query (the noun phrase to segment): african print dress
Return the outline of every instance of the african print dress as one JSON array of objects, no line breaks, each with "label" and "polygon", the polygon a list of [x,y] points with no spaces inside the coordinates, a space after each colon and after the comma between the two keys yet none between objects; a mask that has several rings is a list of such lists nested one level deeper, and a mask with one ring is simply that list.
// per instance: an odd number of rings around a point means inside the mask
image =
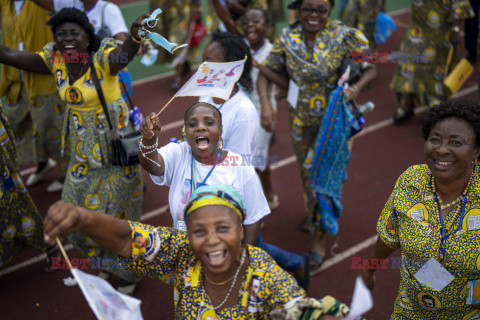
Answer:
[{"label": "african print dress", "polygon": [[[386,204],[379,218],[377,225],[377,231],[381,240],[389,247],[393,249],[402,249],[402,261],[400,270],[401,278],[398,294],[391,319],[458,319],[467,320],[480,319],[480,310],[466,304],[467,294],[467,283],[471,280],[480,280],[480,254],[478,249],[480,245],[480,171],[478,164],[475,168],[470,188],[466,196],[464,217],[454,222],[445,242],[445,251],[443,263],[444,268],[454,276],[454,280],[440,291],[434,289],[419,282],[414,276],[430,258],[438,259],[441,241],[441,226],[433,192],[430,186],[431,173],[427,165],[417,165],[411,167],[400,176],[391,195]],[[454,214],[449,213],[443,223],[448,224]],[[463,201],[458,204],[463,205]]]},{"label": "african print dress", "polygon": [[0,268],[13,259],[16,254],[27,248],[43,251],[48,247],[43,240],[43,222],[39,213],[25,187],[20,177],[18,168],[16,161],[13,133],[9,126],[0,104],[0,215]]},{"label": "african print dress", "polygon": [[376,21],[379,11],[379,0],[349,0],[342,14],[342,20],[347,26],[356,28],[364,34],[369,41],[371,51],[375,48],[375,43],[373,35],[375,30]]},{"label": "african print dress", "polygon": [[[58,79],[57,86],[61,98],[65,101],[67,106],[63,135],[64,142],[63,149],[70,153],[70,160],[62,196],[62,200],[73,205],[83,207],[94,211],[103,212],[122,219],[139,220],[142,208],[143,182],[139,165],[121,167],[111,165],[109,153],[112,135],[119,136],[131,133],[133,130],[129,120],[129,110],[124,100],[122,99],[117,75],[110,75],[109,53],[117,46],[112,38],[107,38],[102,41],[100,48],[93,57],[95,68],[103,91],[114,133],[111,132],[91,76],[91,68],[80,78],[72,84],[69,83],[69,78],[63,58],[54,52],[54,43],[48,43],[40,54],[50,70]],[[90,239],[78,231],[68,237],[78,250],[90,257],[102,255],[106,253]]]},{"label": "african print dress", "polygon": [[[0,96],[6,95],[6,102],[4,112],[14,133],[17,158],[17,164],[21,166],[46,161],[49,157],[55,160],[64,173],[69,161],[61,157],[61,134],[65,107],[56,90],[54,78],[49,74],[41,74],[22,71],[16,68],[3,64],[1,68],[0,85]],[[17,17],[13,0],[0,0],[0,7],[2,26],[2,44],[8,47],[33,52],[41,50],[44,45],[53,40],[51,29],[45,23],[50,19],[51,15],[49,11],[42,8],[32,1],[25,1]]]},{"label": "african print dress", "polygon": [[290,87],[298,86],[298,97],[294,104],[288,103],[290,125],[295,155],[300,166],[304,190],[305,205],[307,209],[307,217],[310,222],[317,222],[316,228],[319,233],[324,231],[320,224],[321,218],[321,212],[316,210],[318,202],[310,184],[310,178],[313,161],[314,146],[320,128],[329,94],[337,86],[337,82],[340,76],[338,71],[346,57],[350,56],[352,51],[363,51],[368,49],[368,41],[360,31],[345,26],[338,21],[329,21],[323,30],[318,33],[316,41],[312,49],[306,46],[301,24],[299,23],[285,27],[279,40],[278,39],[263,65],[278,73],[287,72],[291,82]]},{"label": "african print dress", "polygon": [[472,17],[473,13],[468,0],[413,0],[412,5],[412,19],[400,48],[401,52],[399,57],[392,57],[399,62],[391,86],[401,104],[406,106],[410,106],[414,97],[420,105],[432,106],[448,98],[450,93],[443,83],[449,50],[452,46],[450,41],[451,29],[455,21]]}]

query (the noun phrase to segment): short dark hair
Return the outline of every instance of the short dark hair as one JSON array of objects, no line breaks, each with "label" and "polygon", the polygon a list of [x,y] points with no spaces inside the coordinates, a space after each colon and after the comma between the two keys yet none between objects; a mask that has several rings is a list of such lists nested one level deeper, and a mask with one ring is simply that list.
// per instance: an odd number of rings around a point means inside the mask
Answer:
[{"label": "short dark hair", "polygon": [[252,92],[253,88],[253,82],[251,77],[252,61],[251,53],[249,47],[241,37],[237,35],[226,32],[215,32],[212,36],[210,43],[215,43],[219,45],[222,49],[222,53],[226,62],[242,60],[247,56],[247,59],[244,65],[243,72],[238,82],[247,92]]},{"label": "short dark hair", "polygon": [[254,7],[246,10],[243,16],[245,16],[246,13],[250,11],[260,11],[262,14],[264,18],[266,23],[269,24],[270,24],[271,21],[269,16],[267,12],[263,9],[258,7]]},{"label": "short dark hair", "polygon": [[222,125],[222,116],[220,111],[214,106],[208,103],[204,102],[196,102],[196,103],[190,106],[185,113],[184,118],[184,122],[185,124],[189,115],[190,117],[191,112],[197,107],[202,106],[208,107],[213,110],[219,121],[220,125]]},{"label": "short dark hair", "polygon": [[458,118],[463,119],[471,125],[476,135],[476,146],[480,146],[480,104],[468,99],[451,99],[442,102],[428,110],[424,118],[422,128],[422,134],[425,142],[428,138],[431,130],[437,122],[447,118],[455,117]]},{"label": "short dark hair", "polygon": [[[295,0],[286,7],[291,10],[296,10],[300,9],[303,2],[303,0]],[[333,0],[328,0],[331,10],[334,7],[335,1]]]},{"label": "short dark hair", "polygon": [[50,25],[54,38],[57,28],[64,23],[74,23],[80,26],[88,34],[89,38],[89,43],[87,48],[89,52],[96,52],[100,45],[100,39],[95,35],[94,29],[87,16],[85,12],[82,11],[75,8],[64,8],[52,16],[50,20],[46,24]]}]

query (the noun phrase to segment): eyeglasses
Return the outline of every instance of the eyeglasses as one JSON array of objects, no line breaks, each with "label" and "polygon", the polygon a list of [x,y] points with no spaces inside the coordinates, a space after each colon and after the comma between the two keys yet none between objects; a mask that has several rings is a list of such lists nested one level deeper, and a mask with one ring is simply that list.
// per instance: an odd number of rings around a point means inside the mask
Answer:
[{"label": "eyeglasses", "polygon": [[304,7],[306,8],[300,8],[300,12],[304,15],[308,15],[310,16],[314,14],[312,13],[316,13],[317,16],[321,16],[326,14],[329,11],[325,9],[316,9],[308,7]]}]

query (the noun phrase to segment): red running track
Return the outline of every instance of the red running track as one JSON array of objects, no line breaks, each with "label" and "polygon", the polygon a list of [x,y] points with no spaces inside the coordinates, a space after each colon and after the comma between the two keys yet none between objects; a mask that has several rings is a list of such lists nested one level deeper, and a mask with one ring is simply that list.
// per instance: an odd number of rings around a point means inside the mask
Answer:
[{"label": "red running track", "polygon": [[[344,187],[344,211],[340,223],[339,236],[328,238],[328,245],[333,246],[322,271],[313,276],[308,294],[317,298],[330,294],[347,303],[351,301],[355,278],[360,272],[352,268],[352,257],[367,257],[373,248],[376,220],[397,178],[408,166],[423,162],[423,141],[421,137],[421,121],[423,113],[418,114],[413,120],[401,126],[393,126],[390,121],[393,108],[397,105],[394,95],[388,87],[396,65],[380,64],[374,86],[360,95],[359,102],[374,101],[377,109],[366,117],[366,130],[355,139],[352,159],[348,171],[348,179]],[[66,287],[61,280],[70,276],[68,269],[46,274],[41,269],[43,262],[31,262],[39,254],[28,249],[20,254],[6,269],[0,270],[0,319],[95,319],[93,313],[88,306],[78,287]],[[288,116],[284,101],[279,106],[278,122],[276,131],[277,140],[270,153],[279,157],[281,163],[273,169],[272,177],[276,191],[279,195],[281,206],[266,219],[262,233],[265,241],[290,251],[300,253],[309,251],[309,236],[299,231],[303,210],[302,190],[298,166],[292,159],[293,151],[288,128]],[[145,279],[138,286],[135,297],[142,300],[142,312],[145,319],[173,319],[172,289],[158,280]],[[374,293],[374,309],[366,315],[368,319],[389,319],[398,288],[399,270],[390,269],[377,272],[377,281]],[[133,100],[146,113],[159,110],[171,97],[168,88],[171,78],[167,78],[135,86]],[[144,174],[147,188],[144,198],[143,216],[147,216],[146,222],[155,225],[171,225],[171,219],[164,209],[167,202],[168,189],[153,185],[149,177]],[[174,124],[182,120],[186,109],[195,99],[179,98],[162,115],[163,131],[159,142],[166,144],[171,136],[180,137],[180,126]],[[42,215],[46,214],[47,207],[60,197],[60,193],[46,193],[46,186],[59,176],[59,172],[52,172],[39,184],[29,190]],[[401,29],[386,44],[379,46],[378,51],[389,52],[398,48],[405,30]],[[479,100],[475,93],[476,75],[465,84],[459,95]],[[395,18],[408,24],[409,12]],[[74,249],[68,251],[70,258],[82,256]],[[97,270],[89,270],[90,273],[97,274]],[[116,284],[119,279],[113,279],[112,284]],[[397,251],[394,256],[401,255]]]}]

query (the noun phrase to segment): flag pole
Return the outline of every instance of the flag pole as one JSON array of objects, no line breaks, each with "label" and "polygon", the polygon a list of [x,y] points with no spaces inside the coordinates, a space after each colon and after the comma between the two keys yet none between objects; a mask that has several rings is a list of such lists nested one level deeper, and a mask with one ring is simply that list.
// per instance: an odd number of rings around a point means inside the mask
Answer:
[{"label": "flag pole", "polygon": [[56,238],[56,242],[59,247],[60,250],[62,254],[67,262],[68,265],[70,269],[73,269],[72,265],[62,245],[62,244],[58,238],[57,236]]},{"label": "flag pole", "polygon": [[175,97],[177,97],[175,94],[167,103],[156,115],[157,118],[163,111],[171,102]]}]

